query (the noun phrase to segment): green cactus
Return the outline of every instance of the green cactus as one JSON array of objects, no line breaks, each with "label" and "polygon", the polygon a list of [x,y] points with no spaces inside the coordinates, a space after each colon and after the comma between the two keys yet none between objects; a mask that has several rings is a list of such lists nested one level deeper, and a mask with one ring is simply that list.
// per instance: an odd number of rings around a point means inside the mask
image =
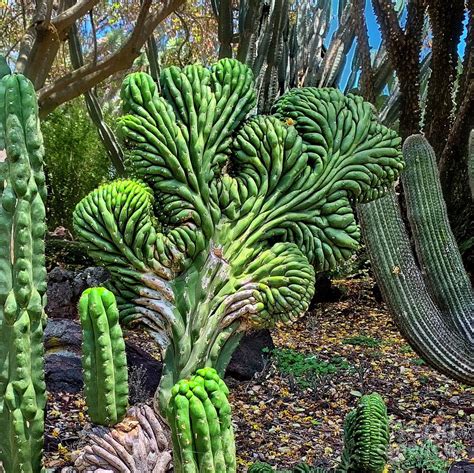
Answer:
[{"label": "green cactus", "polygon": [[5,74],[0,81],[0,433],[0,462],[7,473],[41,472],[41,456],[43,445],[45,390],[43,362],[43,329],[46,319],[44,310],[46,286],[46,275],[44,251],[46,186],[43,170],[43,143],[39,126],[37,101],[33,85],[25,76]]},{"label": "green cactus", "polygon": [[119,315],[114,294],[105,288],[100,287],[88,288],[82,295],[79,304],[79,311],[83,337],[82,346],[82,362],[84,378],[84,385],[89,417],[96,424],[111,426],[121,421],[126,413],[128,402],[128,376],[125,346],[119,321]]},{"label": "green cactus", "polygon": [[261,462],[257,462],[253,464],[248,468],[248,473],[274,473],[275,471],[272,466],[266,463]]},{"label": "green cactus", "polygon": [[216,370],[212,368],[198,369],[195,375],[188,379],[180,380],[172,389],[168,417],[172,430],[174,450],[174,466],[176,470],[188,473],[197,472],[236,472],[236,457],[230,405],[227,398],[229,393],[228,388],[218,375]]},{"label": "green cactus", "polygon": [[422,135],[413,135],[406,140],[403,148],[407,166],[402,178],[410,224],[416,249],[417,262],[414,257],[398,204],[397,197],[393,192],[376,202],[359,206],[360,219],[375,274],[387,304],[399,329],[422,359],[441,372],[468,385],[474,385],[474,295],[455,240],[450,228],[438,174],[434,151]]},{"label": "green cactus", "polygon": [[[294,92],[282,98],[276,116],[257,116],[243,122],[256,101],[251,69],[234,60],[224,59],[209,69],[197,65],[163,70],[160,96],[156,85],[148,74],[138,73],[126,77],[121,93],[125,115],[118,123],[127,151],[126,165],[134,180],[121,180],[102,186],[80,202],[73,217],[76,231],[91,255],[111,272],[110,288],[116,295],[122,323],[142,323],[164,350],[164,368],[155,404],[166,418],[172,387],[204,366],[214,367],[221,376],[244,331],[293,320],[305,312],[314,291],[315,270],[328,269],[350,256],[359,243],[359,233],[352,208],[353,202],[369,200],[383,194],[403,167],[397,134],[378,124],[369,105],[359,98],[330,89],[307,89],[300,100]],[[307,123],[317,128],[315,133],[305,133]]]},{"label": "green cactus", "polygon": [[388,418],[385,404],[381,396],[376,393],[362,396],[357,407],[346,416],[344,427],[344,446],[341,469],[350,473],[364,472],[369,473],[382,473],[387,462],[389,438]]}]

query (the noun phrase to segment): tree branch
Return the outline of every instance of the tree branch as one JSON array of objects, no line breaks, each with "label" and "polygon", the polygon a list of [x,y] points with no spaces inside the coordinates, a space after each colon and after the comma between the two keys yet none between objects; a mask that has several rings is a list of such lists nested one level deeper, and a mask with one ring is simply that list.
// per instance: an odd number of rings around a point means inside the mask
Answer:
[{"label": "tree branch", "polygon": [[422,38],[425,4],[425,0],[410,0],[407,9],[407,18],[405,31],[400,27],[392,0],[372,0],[383,39],[386,45],[388,55],[398,77],[400,85],[400,134],[403,139],[412,134],[419,132],[421,115],[420,109],[419,96],[420,56],[422,44]]},{"label": "tree branch", "polygon": [[81,0],[76,3],[72,6],[57,16],[52,20],[52,23],[58,32],[63,32],[69,29],[73,25],[75,21],[83,16],[89,12],[93,7],[99,3],[99,0]]},{"label": "tree branch", "polygon": [[451,123],[451,115],[454,107],[453,100],[453,91],[458,57],[457,48],[462,31],[464,8],[464,0],[453,0],[448,4],[443,0],[428,0],[428,11],[432,32],[432,48],[431,71],[429,82],[427,103],[425,117],[425,133],[428,140],[439,158],[447,140]]},{"label": "tree branch", "polygon": [[158,24],[183,4],[186,0],[169,0],[161,2],[161,8],[150,13],[151,0],[147,0],[143,3],[133,31],[123,46],[114,54],[96,64],[88,64],[70,73],[53,83],[42,88],[38,92],[41,116],[45,116],[56,107],[82,94],[99,83],[106,78],[115,73],[128,68],[132,65],[135,58],[139,56],[141,49]]}]

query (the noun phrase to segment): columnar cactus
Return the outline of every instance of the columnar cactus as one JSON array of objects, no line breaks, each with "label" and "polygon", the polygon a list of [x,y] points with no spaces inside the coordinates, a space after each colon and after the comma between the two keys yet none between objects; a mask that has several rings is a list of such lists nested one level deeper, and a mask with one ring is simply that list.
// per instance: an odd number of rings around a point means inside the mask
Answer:
[{"label": "columnar cactus", "polygon": [[329,89],[309,89],[289,94],[277,105],[278,116],[257,116],[243,122],[256,103],[251,70],[237,61],[225,59],[208,69],[198,65],[163,70],[161,81],[162,97],[149,75],[136,72],[125,79],[121,92],[125,114],[118,125],[128,151],[126,164],[134,179],[116,181],[98,188],[78,204],[74,216],[76,233],[99,263],[106,265],[111,275],[110,288],[116,294],[122,323],[144,323],[164,351],[164,369],[155,405],[167,417],[172,387],[205,366],[214,367],[221,376],[245,329],[269,326],[294,319],[305,312],[314,291],[315,270],[330,268],[351,255],[360,238],[351,204],[380,197],[402,169],[399,137],[376,121],[371,107],[360,98]]},{"label": "columnar cactus", "polygon": [[0,433],[0,462],[7,473],[37,472],[41,471],[41,456],[43,445],[45,390],[43,363],[43,328],[46,319],[44,311],[46,284],[46,275],[44,249],[46,188],[43,170],[43,143],[39,126],[37,100],[33,86],[25,76],[7,74],[0,80]]},{"label": "columnar cactus", "polygon": [[341,470],[349,472],[383,473],[386,465],[388,454],[389,434],[387,410],[382,397],[376,393],[362,396],[357,407],[346,416],[344,427],[344,450],[342,456],[342,461]]},{"label": "columnar cactus", "polygon": [[213,368],[204,368],[199,370],[189,379],[182,379],[173,387],[170,404],[169,419],[172,431],[175,448],[174,465],[177,471],[183,471],[187,473],[198,472],[236,472],[236,457],[230,406],[227,397],[229,393],[228,388]]},{"label": "columnar cactus", "polygon": [[101,287],[88,288],[82,295],[79,304],[79,310],[83,336],[82,347],[82,361],[85,393],[89,416],[94,423],[109,426],[121,421],[125,415],[128,403],[128,378],[125,346],[119,321],[119,315],[114,294],[110,291]]},{"label": "columnar cactus", "polygon": [[438,175],[434,151],[422,135],[413,135],[406,140],[403,148],[407,166],[402,178],[408,213],[419,264],[415,260],[399,209],[397,198],[393,192],[376,202],[359,206],[360,219],[375,274],[387,304],[401,332],[424,360],[436,369],[455,379],[470,385],[474,385],[474,294],[449,224]]}]

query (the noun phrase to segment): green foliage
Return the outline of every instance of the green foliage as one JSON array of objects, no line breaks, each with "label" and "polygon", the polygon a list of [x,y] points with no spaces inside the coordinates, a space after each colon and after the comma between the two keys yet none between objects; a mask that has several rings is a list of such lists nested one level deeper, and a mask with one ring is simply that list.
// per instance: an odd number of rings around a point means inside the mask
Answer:
[{"label": "green foliage", "polygon": [[43,328],[46,318],[44,310],[46,286],[46,275],[44,249],[46,188],[43,168],[44,148],[39,124],[37,100],[33,84],[23,75],[6,75],[0,81],[0,433],[0,460],[6,473],[35,473],[41,471],[41,455],[43,446],[44,412],[46,402],[43,363]]},{"label": "green foliage", "polygon": [[58,108],[49,114],[42,124],[46,154],[46,162],[47,182],[49,191],[48,206],[48,227],[51,231],[59,225],[71,229],[73,211],[76,205],[81,199],[102,182],[112,177],[110,163],[105,149],[98,135],[97,129],[91,121],[82,98],[78,98]]},{"label": "green foliage", "polygon": [[251,465],[248,469],[248,473],[272,473],[275,471],[272,467],[272,466],[266,463],[262,462],[256,462]]},{"label": "green foliage", "polygon": [[273,359],[278,370],[284,375],[293,377],[300,388],[305,389],[312,386],[314,378],[323,375],[331,375],[340,370],[348,369],[350,365],[345,359],[337,357],[329,361],[320,360],[316,355],[305,354],[292,349],[280,349],[276,348],[271,351]]},{"label": "green foliage", "polygon": [[419,446],[407,447],[402,452],[404,459],[398,462],[393,465],[395,472],[400,473],[408,471],[418,471],[422,473],[446,473],[448,470],[448,462],[442,459],[439,454],[438,448],[429,440]]},{"label": "green foliage", "polygon": [[386,407],[382,398],[378,393],[369,394],[361,397],[356,408],[347,415],[344,424],[344,450],[342,456],[342,467],[345,471],[355,473],[361,472],[372,473],[382,473],[387,462],[389,438],[388,418]]},{"label": "green foliage", "polygon": [[198,369],[195,375],[188,379],[181,380],[173,387],[168,417],[172,430],[174,450],[174,458],[175,470],[188,472],[207,472],[212,473],[231,472],[236,470],[236,457],[230,405],[227,398],[229,393],[228,388],[213,368]]},{"label": "green foliage", "polygon": [[377,348],[382,345],[382,341],[379,339],[364,335],[359,335],[350,337],[343,340],[343,343],[355,346],[362,346],[370,348]]},{"label": "green foliage", "polygon": [[114,294],[101,286],[87,289],[82,295],[79,304],[79,312],[83,335],[82,348],[82,363],[84,375],[84,385],[89,417],[96,424],[111,426],[121,421],[125,415],[128,403],[128,378],[125,346],[119,321],[119,316]]}]

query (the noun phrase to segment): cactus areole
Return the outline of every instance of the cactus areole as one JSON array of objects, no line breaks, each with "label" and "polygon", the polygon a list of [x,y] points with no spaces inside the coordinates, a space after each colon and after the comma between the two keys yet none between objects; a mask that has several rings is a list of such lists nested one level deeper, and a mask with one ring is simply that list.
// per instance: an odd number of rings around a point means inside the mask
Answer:
[{"label": "cactus areole", "polygon": [[173,385],[204,367],[214,367],[221,376],[244,331],[294,320],[306,311],[314,291],[315,271],[327,269],[348,258],[358,246],[360,236],[352,205],[382,196],[403,167],[399,140],[396,133],[378,123],[369,104],[357,97],[331,89],[305,88],[289,92],[276,103],[274,116],[249,116],[256,102],[251,69],[235,60],[223,59],[209,69],[199,65],[166,68],[161,75],[162,96],[149,74],[133,73],[124,80],[121,94],[124,114],[119,120],[119,131],[128,150],[126,163],[131,179],[104,184],[80,202],[74,213],[75,230],[94,258],[111,272],[110,288],[116,295],[122,323],[140,323],[146,326],[163,349],[165,365],[156,400],[162,415],[167,413]]}]

